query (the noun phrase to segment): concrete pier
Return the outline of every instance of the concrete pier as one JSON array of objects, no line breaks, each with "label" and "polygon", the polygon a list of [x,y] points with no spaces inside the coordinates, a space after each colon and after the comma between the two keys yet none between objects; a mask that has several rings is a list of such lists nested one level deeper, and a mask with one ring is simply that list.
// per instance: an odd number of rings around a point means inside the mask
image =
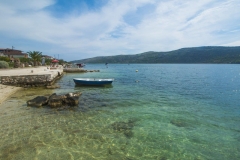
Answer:
[{"label": "concrete pier", "polygon": [[4,69],[0,70],[0,78],[1,84],[6,85],[18,86],[25,87],[31,87],[44,86],[51,85],[55,80],[55,79],[60,77],[63,73],[63,69],[61,66],[55,69],[51,69],[45,66],[40,66],[42,67],[21,68],[13,69]]}]

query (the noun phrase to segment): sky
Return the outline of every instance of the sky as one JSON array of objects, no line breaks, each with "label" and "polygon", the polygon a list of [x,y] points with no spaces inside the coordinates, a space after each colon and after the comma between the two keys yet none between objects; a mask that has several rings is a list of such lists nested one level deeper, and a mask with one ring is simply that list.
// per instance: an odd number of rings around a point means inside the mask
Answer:
[{"label": "sky", "polygon": [[77,60],[99,56],[125,55],[142,53],[149,51],[169,51],[187,47],[212,46],[240,46],[240,0],[138,0],[17,0],[0,0],[0,48],[13,48],[24,52],[33,51],[40,51],[43,55],[47,55],[68,61]]}]

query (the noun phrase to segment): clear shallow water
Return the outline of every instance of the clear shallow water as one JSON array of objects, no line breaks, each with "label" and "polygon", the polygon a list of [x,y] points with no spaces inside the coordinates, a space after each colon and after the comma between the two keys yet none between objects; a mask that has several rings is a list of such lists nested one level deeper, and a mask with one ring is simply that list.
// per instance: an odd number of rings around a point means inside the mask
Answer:
[{"label": "clear shallow water", "polygon": [[[196,160],[207,159],[240,159],[240,97],[240,65],[212,65],[144,64],[140,65],[134,64],[127,65],[109,64],[107,69],[102,63],[98,65],[87,65],[86,69],[100,69],[100,73],[66,74],[58,83],[62,88],[54,90],[32,89],[17,93],[5,103],[0,106],[0,145],[0,159],[124,159],[128,160],[143,159],[192,159]],[[26,101],[38,95],[49,95],[53,93],[68,93],[66,92],[78,91],[82,92],[79,106],[68,110],[61,110],[45,108],[31,108],[26,106]],[[71,79],[76,77],[89,77],[116,78],[112,86],[102,87],[88,87],[76,86]]]}]

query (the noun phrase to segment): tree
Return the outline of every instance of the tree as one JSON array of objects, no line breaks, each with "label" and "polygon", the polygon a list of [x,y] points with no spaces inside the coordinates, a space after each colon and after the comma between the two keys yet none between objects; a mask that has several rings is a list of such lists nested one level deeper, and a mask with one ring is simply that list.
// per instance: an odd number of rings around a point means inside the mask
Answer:
[{"label": "tree", "polygon": [[42,52],[36,51],[30,51],[28,52],[27,52],[31,58],[34,62],[34,66],[37,66],[38,62],[41,62],[42,54]]},{"label": "tree", "polygon": [[45,58],[45,63],[46,65],[50,65],[52,60],[47,58]]},{"label": "tree", "polygon": [[28,62],[29,64],[30,60],[29,58],[21,57],[19,58],[21,63],[25,63]]},{"label": "tree", "polygon": [[59,64],[62,65],[65,63],[68,63],[62,59],[59,59]]}]

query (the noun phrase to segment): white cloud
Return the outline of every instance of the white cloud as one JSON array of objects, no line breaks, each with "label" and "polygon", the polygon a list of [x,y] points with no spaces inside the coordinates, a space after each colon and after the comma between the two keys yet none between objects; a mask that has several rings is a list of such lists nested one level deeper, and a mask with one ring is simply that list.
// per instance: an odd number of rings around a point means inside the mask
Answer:
[{"label": "white cloud", "polygon": [[[13,0],[5,0],[0,2],[0,11],[1,9],[0,19],[1,23],[0,28],[0,35],[9,40],[17,39],[25,42],[22,50],[30,50],[32,46],[42,46],[38,50],[45,52],[51,52],[53,54],[61,54],[63,58],[70,60],[96,56],[120,54],[136,54],[140,52],[150,51],[165,51],[185,47],[211,45],[236,44],[239,45],[240,30],[240,12],[239,14],[240,2],[237,0],[222,1],[214,0],[208,0],[194,1],[188,0],[181,2],[177,0],[163,1],[165,0],[125,0],[119,1],[115,0],[111,0],[99,10],[80,14],[75,13],[66,15],[62,17],[55,17],[45,8],[54,4],[54,0],[43,0],[39,1],[25,0],[16,2]],[[138,8],[149,4],[154,5],[155,9],[142,17],[138,24],[132,26],[124,21],[124,16],[136,12]],[[1,44],[7,44],[6,42]]]},{"label": "white cloud", "polygon": [[239,41],[235,41],[230,43],[224,44],[221,45],[224,46],[240,46],[240,39]]},{"label": "white cloud", "polygon": [[19,1],[13,0],[1,0],[1,6],[8,6],[10,7],[16,11],[22,10],[20,11],[27,10],[39,10],[51,5],[55,3],[55,0],[23,0]]}]

